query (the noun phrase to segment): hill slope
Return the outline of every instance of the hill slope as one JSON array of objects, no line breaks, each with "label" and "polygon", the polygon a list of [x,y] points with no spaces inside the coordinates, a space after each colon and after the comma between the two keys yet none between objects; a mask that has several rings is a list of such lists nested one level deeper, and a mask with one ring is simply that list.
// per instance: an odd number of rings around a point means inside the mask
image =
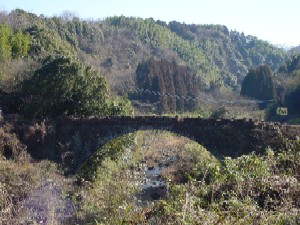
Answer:
[{"label": "hill slope", "polygon": [[[101,21],[85,21],[72,15],[68,17],[63,16],[49,18],[40,16],[17,9],[9,13],[1,12],[0,23],[6,22],[14,31],[19,30],[30,33],[31,43],[28,57],[18,59],[13,62],[4,62],[5,74],[1,79],[5,84],[12,83],[16,80],[20,81],[31,72],[39,68],[41,61],[48,56],[63,55],[80,60],[81,62],[98,70],[106,77],[110,84],[114,93],[123,94],[128,92],[128,85],[136,87],[135,78],[138,65],[152,58],[156,60],[165,60],[189,68],[191,75],[198,77],[202,91],[211,92],[223,88],[239,92],[241,83],[249,68],[262,64],[268,64],[274,72],[285,60],[288,54],[285,50],[272,45],[255,37],[234,31],[229,31],[225,26],[217,25],[187,25],[173,21],[168,24],[162,21],[121,16],[107,18]],[[22,72],[10,68],[18,62],[23,67]]]}]

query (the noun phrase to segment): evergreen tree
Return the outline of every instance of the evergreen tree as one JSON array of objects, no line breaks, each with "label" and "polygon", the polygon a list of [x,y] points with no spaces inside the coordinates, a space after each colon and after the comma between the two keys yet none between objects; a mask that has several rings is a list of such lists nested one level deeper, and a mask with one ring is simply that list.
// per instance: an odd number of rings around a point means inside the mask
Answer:
[{"label": "evergreen tree", "polygon": [[286,102],[290,113],[291,112],[299,115],[300,113],[300,85],[299,85],[289,93],[286,97]]},{"label": "evergreen tree", "polygon": [[13,58],[16,58],[20,56],[26,56],[29,50],[30,46],[30,36],[27,32],[25,35],[20,31],[19,31],[11,37],[12,54]]},{"label": "evergreen tree", "polygon": [[41,69],[37,70],[32,77],[24,82],[20,94],[23,103],[21,110],[26,116],[31,117],[46,117],[44,116],[54,117],[62,115],[105,115],[110,114],[110,104],[108,96],[108,87],[107,83],[103,77],[89,67],[85,67],[81,64],[77,62],[73,62],[70,58],[61,57],[56,59],[44,62],[44,64]]},{"label": "evergreen tree", "polygon": [[189,110],[193,108],[195,103],[194,101],[186,101],[185,97],[190,96],[188,97],[195,98],[199,91],[200,83],[200,79],[194,75],[191,75],[191,71],[186,67],[177,65],[175,62],[171,62],[164,60],[157,61],[153,59],[147,61],[140,64],[137,68],[136,74],[136,78],[137,86],[142,89],[146,89],[152,91],[160,93],[160,95],[149,94],[143,93],[140,97],[143,101],[158,102],[160,103],[160,113],[168,112],[183,111],[187,109]]},{"label": "evergreen tree", "polygon": [[275,87],[274,84],[271,70],[270,70],[269,66],[265,65],[255,68],[251,68],[242,83],[241,94],[242,96],[246,96],[254,98],[260,100],[268,100],[275,99],[276,97]]},{"label": "evergreen tree", "polygon": [[11,58],[12,50],[10,43],[10,39],[12,34],[12,31],[6,23],[3,23],[0,27],[0,61],[3,61],[8,60]]}]

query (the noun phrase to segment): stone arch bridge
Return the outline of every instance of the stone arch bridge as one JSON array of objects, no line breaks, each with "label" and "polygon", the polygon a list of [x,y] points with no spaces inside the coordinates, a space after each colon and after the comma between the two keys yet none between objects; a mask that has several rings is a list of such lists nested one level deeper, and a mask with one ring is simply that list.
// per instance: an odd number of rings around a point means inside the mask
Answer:
[{"label": "stone arch bridge", "polygon": [[236,157],[253,151],[262,153],[267,146],[277,150],[285,147],[289,140],[296,140],[300,135],[300,126],[275,123],[259,122],[248,120],[229,120],[225,119],[219,120],[212,119],[192,118],[165,117],[159,116],[117,116],[115,117],[93,117],[71,118],[61,118],[56,120],[27,122],[15,121],[13,126],[14,130],[25,145],[27,145],[29,152],[36,158],[41,159],[46,158],[60,163],[72,173],[73,173],[96,151],[107,142],[121,135],[133,132],[139,130],[164,130],[188,137],[207,148],[211,153],[219,158],[226,156]]}]

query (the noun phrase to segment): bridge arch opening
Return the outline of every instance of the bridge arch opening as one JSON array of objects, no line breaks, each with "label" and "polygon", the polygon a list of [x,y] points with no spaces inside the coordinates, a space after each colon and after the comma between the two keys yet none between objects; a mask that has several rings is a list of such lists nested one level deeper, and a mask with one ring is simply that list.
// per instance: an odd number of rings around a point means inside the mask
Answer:
[{"label": "bridge arch opening", "polygon": [[[80,177],[102,183],[104,182],[112,183],[116,182],[130,193],[135,192],[134,196],[144,201],[155,200],[164,196],[166,192],[165,186],[167,182],[187,182],[190,177],[194,179],[201,180],[210,165],[219,163],[217,159],[207,150],[202,146],[196,142],[186,137],[166,131],[156,130],[142,130],[120,136],[109,141],[101,148],[89,157],[83,164],[78,173]],[[111,194],[115,194],[112,190]],[[115,196],[119,192],[116,191]]]},{"label": "bridge arch opening", "polygon": [[59,121],[56,124],[55,142],[60,144],[56,150],[62,150],[60,154],[62,159],[62,164],[66,170],[66,174],[74,174],[86,160],[90,158],[98,149],[113,139],[126,134],[133,133],[140,130],[162,130],[169,131],[196,141],[210,151],[213,155],[219,159],[223,159],[224,156],[237,157],[254,151],[259,153],[268,146],[275,147],[281,146],[284,142],[284,138],[279,130],[283,128],[275,125],[256,123],[252,121],[236,120],[221,120],[194,118],[162,117],[150,116],[148,117],[110,117],[72,118]]}]

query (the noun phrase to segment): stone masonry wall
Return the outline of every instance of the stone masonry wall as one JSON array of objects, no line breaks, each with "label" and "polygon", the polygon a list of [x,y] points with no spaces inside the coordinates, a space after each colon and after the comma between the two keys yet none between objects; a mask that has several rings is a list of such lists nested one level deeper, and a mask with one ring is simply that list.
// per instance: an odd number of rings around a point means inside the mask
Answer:
[{"label": "stone masonry wall", "polygon": [[49,159],[63,164],[68,170],[73,172],[77,170],[82,164],[88,158],[103,145],[114,138],[121,135],[139,130],[153,129],[170,131],[188,137],[202,145],[219,158],[226,156],[236,157],[254,151],[262,154],[266,147],[270,147],[276,150],[286,147],[289,142],[297,139],[300,135],[300,126],[294,126],[276,123],[259,122],[242,120],[229,120],[225,119],[221,120],[196,118],[160,117],[155,116],[141,117],[127,117],[92,117],[70,118],[60,118],[56,120],[48,121],[24,121],[20,120],[12,121],[4,121],[1,123],[9,123],[19,138],[28,148],[28,150],[34,158],[41,159]]}]

